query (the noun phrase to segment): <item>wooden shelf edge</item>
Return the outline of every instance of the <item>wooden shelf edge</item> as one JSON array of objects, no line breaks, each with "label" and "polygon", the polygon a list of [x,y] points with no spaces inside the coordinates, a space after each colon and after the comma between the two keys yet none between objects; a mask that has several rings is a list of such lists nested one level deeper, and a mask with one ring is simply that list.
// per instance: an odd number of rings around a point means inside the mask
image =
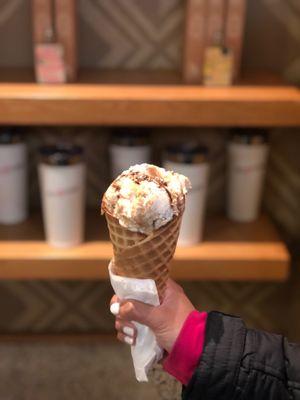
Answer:
[{"label": "wooden shelf edge", "polygon": [[[268,262],[262,261],[250,262],[229,262],[225,263],[220,260],[213,262],[194,261],[193,263],[179,262],[174,261],[171,266],[171,275],[174,279],[190,281],[262,281],[286,281],[289,277],[289,258],[287,257],[286,261],[276,261]],[[108,279],[108,273],[107,269],[108,261],[104,262],[94,261],[58,261],[54,262],[44,261],[38,261],[30,262],[18,261],[6,262],[0,261],[0,280],[104,280]]]},{"label": "wooden shelf edge", "polygon": [[[251,85],[243,85],[221,88],[208,88],[201,86],[188,86],[176,82],[172,74],[170,79],[165,78],[167,84],[157,83],[150,84],[136,83],[92,83],[87,79],[75,84],[57,85],[41,85],[34,83],[0,83],[0,124],[35,125],[128,125],[174,126],[300,126],[300,91],[298,87],[276,84],[270,85],[257,82]],[[153,82],[160,81],[157,77]]]},{"label": "wooden shelf edge", "polygon": [[[206,226],[205,241],[193,247],[177,248],[170,268],[171,274],[175,279],[186,280],[238,280],[285,281],[289,275],[290,257],[287,247],[280,239],[274,226],[268,217],[263,215],[257,221],[247,224],[234,223],[221,216],[208,219]],[[40,214],[33,214],[29,220],[18,226],[0,227],[0,279],[18,279],[22,280],[39,279],[76,280],[100,280],[108,278],[107,266],[112,256],[112,245],[108,240],[104,240],[106,228],[104,218],[92,211],[87,214],[87,226],[89,230],[86,242],[76,248],[62,249],[54,248],[47,245],[43,238],[42,223]],[[103,240],[96,240],[100,236]]]},{"label": "wooden shelf edge", "polygon": [[[256,256],[251,253],[244,252],[242,247],[235,255],[230,249],[231,257],[224,255],[218,257],[213,244],[208,254],[201,253],[201,246],[198,247],[198,254],[193,257],[183,256],[189,252],[187,248],[183,254],[181,248],[175,255],[170,268],[172,278],[182,280],[227,280],[282,281],[287,280],[289,276],[290,255],[283,243],[271,244],[272,254],[268,251],[264,252],[264,245],[259,246]],[[38,252],[31,257],[27,255],[33,253],[29,243],[26,254],[23,258],[14,256],[5,257],[1,251],[5,244],[0,243],[0,279],[41,280],[47,279],[68,280],[99,280],[108,279],[107,267],[112,254],[110,250],[107,254],[98,249],[98,256],[88,257],[82,256],[78,258],[75,254],[63,257],[58,254],[54,257],[44,257],[38,258]],[[252,250],[255,251],[255,245],[252,245]],[[232,243],[227,246],[232,247]],[[221,245],[225,249],[226,245]],[[241,257],[241,253],[246,255]],[[110,245],[106,243],[105,247]]]},{"label": "wooden shelf edge", "polygon": [[[278,241],[270,242],[236,242],[232,240],[227,242],[203,242],[196,246],[190,247],[177,248],[175,253],[174,260],[175,263],[200,261],[203,262],[214,262],[220,260],[227,262],[256,262],[260,261],[265,262],[271,262],[275,261],[284,262],[288,259],[288,253],[283,242]],[[63,249],[51,247],[43,241],[36,241],[26,240],[24,241],[0,241],[0,261],[22,261],[26,262],[37,261],[49,262],[64,261],[74,261],[83,260],[87,262],[106,262],[112,258],[112,244],[108,241],[95,241],[83,243],[79,246],[72,248]]]}]

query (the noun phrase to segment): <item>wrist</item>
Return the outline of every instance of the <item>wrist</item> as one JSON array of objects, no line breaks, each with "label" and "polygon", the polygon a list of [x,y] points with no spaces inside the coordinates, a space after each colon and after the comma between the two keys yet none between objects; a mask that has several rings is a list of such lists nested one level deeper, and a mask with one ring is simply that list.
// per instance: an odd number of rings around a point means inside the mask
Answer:
[{"label": "wrist", "polygon": [[175,345],[176,341],[179,336],[182,329],[187,319],[192,312],[196,310],[195,309],[192,305],[192,307],[187,308],[184,313],[181,312],[179,316],[174,321],[173,319],[173,323],[169,325],[167,329],[161,329],[157,332],[156,336],[158,344],[168,353],[170,353]]}]

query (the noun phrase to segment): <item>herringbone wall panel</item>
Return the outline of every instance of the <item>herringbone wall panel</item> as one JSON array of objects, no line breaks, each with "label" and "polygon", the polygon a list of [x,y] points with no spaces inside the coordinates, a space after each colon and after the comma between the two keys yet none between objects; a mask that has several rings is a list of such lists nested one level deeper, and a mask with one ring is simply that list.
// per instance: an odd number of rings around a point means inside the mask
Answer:
[{"label": "herringbone wall panel", "polygon": [[[185,0],[111,0],[77,0],[78,6],[79,52],[79,61],[82,66],[105,68],[146,69],[180,69],[182,56],[182,45],[183,41]],[[243,69],[247,70],[255,68],[264,69],[280,72],[290,81],[299,82],[300,78],[300,12],[298,0],[248,0],[247,17],[243,58]],[[0,0],[0,66],[32,66],[32,56],[30,0]]]}]

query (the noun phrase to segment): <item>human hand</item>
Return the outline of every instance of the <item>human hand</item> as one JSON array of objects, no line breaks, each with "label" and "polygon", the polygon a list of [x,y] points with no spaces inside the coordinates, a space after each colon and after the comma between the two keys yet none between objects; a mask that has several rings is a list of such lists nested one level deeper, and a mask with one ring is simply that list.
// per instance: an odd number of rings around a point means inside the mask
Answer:
[{"label": "human hand", "polygon": [[113,296],[111,300],[111,311],[116,317],[115,327],[118,332],[117,338],[121,341],[131,345],[135,343],[137,332],[133,320],[147,326],[153,331],[160,346],[168,352],[170,352],[176,340],[187,317],[195,308],[189,300],[181,287],[172,280],[168,279],[167,286],[163,303],[159,306],[154,307],[137,301],[131,300],[120,301],[117,296]]}]

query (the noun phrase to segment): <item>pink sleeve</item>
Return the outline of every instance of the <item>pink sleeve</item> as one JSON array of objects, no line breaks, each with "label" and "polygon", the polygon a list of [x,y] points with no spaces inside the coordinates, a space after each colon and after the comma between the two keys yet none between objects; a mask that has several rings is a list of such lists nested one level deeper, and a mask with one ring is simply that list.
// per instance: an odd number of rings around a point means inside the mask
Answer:
[{"label": "pink sleeve", "polygon": [[193,311],[187,318],[175,343],[172,350],[163,363],[163,367],[169,374],[173,376],[183,384],[187,385],[193,374],[198,364],[203,350],[205,335],[205,331],[207,316],[206,312]]}]

